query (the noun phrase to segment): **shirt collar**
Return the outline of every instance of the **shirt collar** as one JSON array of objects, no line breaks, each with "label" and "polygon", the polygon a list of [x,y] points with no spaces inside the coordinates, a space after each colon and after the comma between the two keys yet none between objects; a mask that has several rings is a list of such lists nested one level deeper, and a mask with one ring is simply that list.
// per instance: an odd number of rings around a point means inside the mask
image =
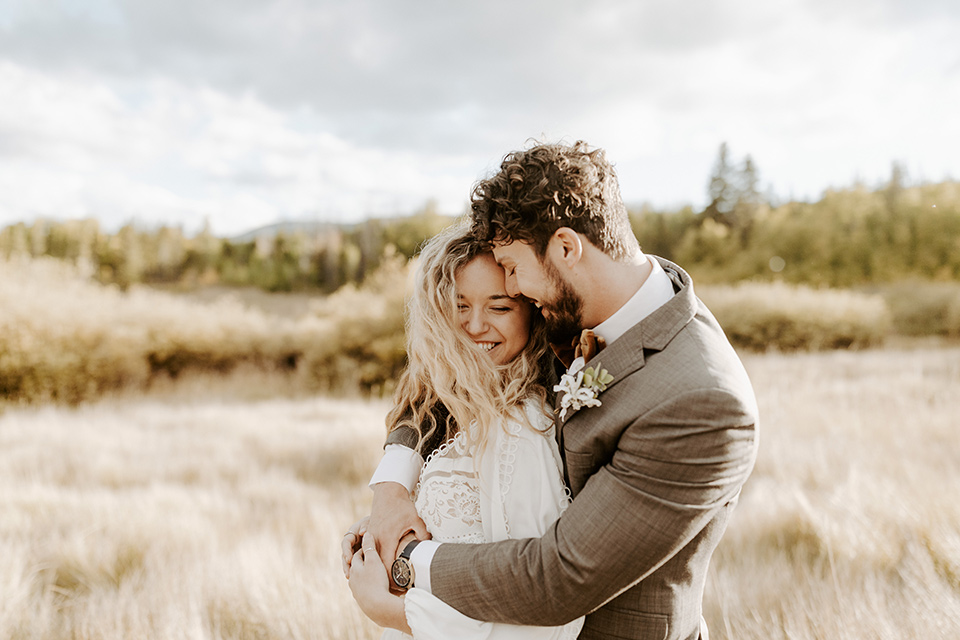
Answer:
[{"label": "shirt collar", "polygon": [[634,295],[619,309],[612,315],[593,329],[596,334],[604,339],[609,345],[672,298],[675,293],[672,282],[656,258],[647,255],[648,260],[652,263],[652,269],[647,278]]}]

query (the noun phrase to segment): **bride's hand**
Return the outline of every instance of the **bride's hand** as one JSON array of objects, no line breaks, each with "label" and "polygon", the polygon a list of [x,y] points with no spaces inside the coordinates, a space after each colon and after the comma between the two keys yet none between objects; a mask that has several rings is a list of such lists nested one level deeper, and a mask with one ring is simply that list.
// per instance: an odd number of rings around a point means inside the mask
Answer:
[{"label": "bride's hand", "polygon": [[342,569],[345,577],[349,579],[350,571],[350,567],[355,553],[361,549],[361,540],[367,529],[367,525],[370,517],[368,516],[352,524],[344,535],[341,540],[341,555]]},{"label": "bride's hand", "polygon": [[362,546],[352,558],[349,579],[349,585],[354,598],[364,613],[375,623],[382,627],[398,629],[409,634],[410,630],[405,617],[403,597],[390,593],[390,584],[387,572],[376,550],[372,536],[368,533],[362,537]]}]

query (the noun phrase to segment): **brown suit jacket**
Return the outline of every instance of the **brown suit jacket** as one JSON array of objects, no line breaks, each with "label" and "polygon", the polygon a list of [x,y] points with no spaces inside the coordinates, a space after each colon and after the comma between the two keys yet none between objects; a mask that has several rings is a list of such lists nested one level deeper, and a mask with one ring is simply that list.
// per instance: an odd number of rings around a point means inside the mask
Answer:
[{"label": "brown suit jacket", "polygon": [[544,537],[477,545],[447,544],[438,548],[431,567],[432,593],[467,615],[482,620],[531,625],[558,625],[587,614],[581,638],[657,638],[685,640],[699,637],[703,588],[710,558],[722,535],[743,484],[753,467],[757,446],[757,406],[746,371],[713,316],[695,296],[689,276],[675,264],[657,258],[674,283],[675,297],[598,354],[588,365],[601,364],[615,379],[599,397],[603,405],[569,413],[557,428],[566,476],[574,501]]}]

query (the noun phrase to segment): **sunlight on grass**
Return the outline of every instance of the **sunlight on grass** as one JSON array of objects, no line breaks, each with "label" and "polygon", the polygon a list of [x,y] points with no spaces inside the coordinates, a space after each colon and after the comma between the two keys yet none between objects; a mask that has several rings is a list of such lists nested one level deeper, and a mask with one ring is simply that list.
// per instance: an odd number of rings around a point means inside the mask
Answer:
[{"label": "sunlight on grass", "polygon": [[[60,640],[79,638],[323,638],[374,639],[380,633],[355,607],[339,568],[338,544],[344,528],[369,509],[370,492],[364,486],[379,456],[387,403],[316,399],[237,400],[215,384],[204,398],[202,378],[154,396],[125,395],[72,409],[41,407],[7,410],[0,424],[0,637]],[[960,459],[957,431],[960,411],[960,348],[750,355],[744,360],[757,388],[762,418],[760,456],[710,570],[704,609],[713,637],[723,640],[873,638],[908,639],[951,637],[960,632]]]},{"label": "sunlight on grass", "polygon": [[960,502],[960,445],[956,439],[960,412],[960,350],[954,348],[755,356],[745,359],[758,391],[762,421],[760,457],[729,528],[715,556],[707,589],[705,613],[714,638],[949,638],[960,632],[960,536]]},{"label": "sunlight on grass", "polygon": [[9,412],[0,419],[0,577],[0,638],[371,638],[377,633],[353,604],[340,571],[338,545],[344,528],[369,509],[368,479],[383,437],[386,404],[316,400],[168,405],[147,400],[110,402],[76,409],[34,409]]}]

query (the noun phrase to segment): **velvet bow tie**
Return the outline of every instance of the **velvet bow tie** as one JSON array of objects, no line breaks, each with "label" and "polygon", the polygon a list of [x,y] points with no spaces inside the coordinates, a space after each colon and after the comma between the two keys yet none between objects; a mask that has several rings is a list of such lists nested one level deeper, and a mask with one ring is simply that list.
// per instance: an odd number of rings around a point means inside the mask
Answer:
[{"label": "velvet bow tie", "polygon": [[569,343],[551,343],[551,346],[556,356],[563,364],[568,369],[574,360],[579,357],[583,357],[585,361],[589,361],[606,346],[605,340],[601,337],[595,334],[593,330],[588,329],[584,329],[580,335],[571,339]]}]

